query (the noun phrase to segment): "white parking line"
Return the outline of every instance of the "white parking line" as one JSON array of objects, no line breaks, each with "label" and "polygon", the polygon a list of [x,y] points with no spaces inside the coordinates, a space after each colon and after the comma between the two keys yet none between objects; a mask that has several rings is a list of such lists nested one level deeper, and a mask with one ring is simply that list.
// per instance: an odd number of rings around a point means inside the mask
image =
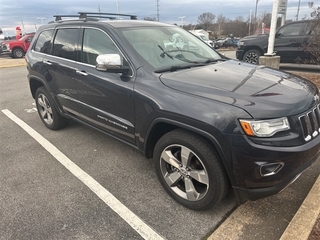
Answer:
[{"label": "white parking line", "polygon": [[44,148],[75,176],[94,192],[99,198],[103,201],[115,212],[124,220],[139,234],[145,239],[165,239],[161,236],[145,223],[107,190],[101,186],[98,182],[76,165],[52,144],[24,122],[8,110],[5,109],[1,111],[9,118],[18,125],[32,137]]}]

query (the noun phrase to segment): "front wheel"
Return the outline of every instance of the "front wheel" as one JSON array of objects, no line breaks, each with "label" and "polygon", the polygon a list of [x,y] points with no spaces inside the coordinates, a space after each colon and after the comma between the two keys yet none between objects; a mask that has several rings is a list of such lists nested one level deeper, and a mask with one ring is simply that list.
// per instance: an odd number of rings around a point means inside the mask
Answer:
[{"label": "front wheel", "polygon": [[12,52],[12,57],[15,58],[22,58],[24,55],[24,51],[20,48],[15,48]]},{"label": "front wheel", "polygon": [[36,102],[37,109],[40,117],[42,121],[45,125],[47,127],[50,129],[55,130],[59,129],[65,126],[67,122],[67,120],[60,115],[60,114],[54,105],[45,88],[43,87],[39,87],[36,92],[35,98]]},{"label": "front wheel", "polygon": [[205,210],[219,203],[225,196],[228,190],[227,177],[216,154],[208,143],[195,134],[185,131],[181,129],[177,129],[165,134],[156,144],[154,152],[155,168],[158,179],[164,188],[172,198],[185,207],[195,210]]},{"label": "front wheel", "polygon": [[261,55],[260,51],[255,49],[250,49],[252,50],[249,50],[244,54],[243,61],[246,62],[258,65],[259,63],[259,58]]}]

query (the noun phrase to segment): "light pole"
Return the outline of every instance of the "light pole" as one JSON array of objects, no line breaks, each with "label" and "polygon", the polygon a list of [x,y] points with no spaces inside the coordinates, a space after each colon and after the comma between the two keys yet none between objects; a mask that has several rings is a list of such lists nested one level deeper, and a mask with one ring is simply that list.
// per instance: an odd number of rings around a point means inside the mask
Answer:
[{"label": "light pole", "polygon": [[47,18],[39,17],[36,19],[41,20],[41,25],[43,25],[43,20],[45,20]]},{"label": "light pole", "polygon": [[181,26],[183,29],[183,21],[185,17],[186,16],[183,16],[178,18],[181,20]]}]

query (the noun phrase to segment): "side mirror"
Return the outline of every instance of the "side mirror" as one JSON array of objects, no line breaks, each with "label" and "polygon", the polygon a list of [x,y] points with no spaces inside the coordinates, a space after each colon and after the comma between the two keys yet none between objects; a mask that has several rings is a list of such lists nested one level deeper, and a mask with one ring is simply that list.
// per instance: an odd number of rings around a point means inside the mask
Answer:
[{"label": "side mirror", "polygon": [[128,74],[128,73],[130,69],[129,67],[123,66],[121,58],[119,54],[101,54],[103,55],[98,55],[98,57],[96,59],[96,69],[100,71],[104,71],[108,72],[117,73]]}]

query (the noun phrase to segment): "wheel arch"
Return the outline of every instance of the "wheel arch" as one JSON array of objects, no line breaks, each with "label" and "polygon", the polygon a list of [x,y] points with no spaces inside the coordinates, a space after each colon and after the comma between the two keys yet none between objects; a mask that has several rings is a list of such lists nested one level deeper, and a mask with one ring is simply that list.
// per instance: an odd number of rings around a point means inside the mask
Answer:
[{"label": "wheel arch", "polygon": [[147,158],[152,158],[153,154],[154,148],[158,140],[165,134],[175,129],[180,128],[185,130],[196,134],[212,146],[222,161],[223,166],[226,159],[224,152],[219,142],[216,137],[201,129],[187,124],[176,121],[171,119],[163,118],[157,118],[151,123],[150,127],[147,132],[146,136],[146,140],[144,146],[144,151]]},{"label": "wheel arch", "polygon": [[35,99],[35,94],[38,88],[46,85],[40,80],[36,78],[30,78],[29,83],[31,93],[33,98]]},{"label": "wheel arch", "polygon": [[220,161],[221,165],[226,173],[227,174],[229,183],[232,185],[234,184],[234,179],[231,167],[228,162],[226,154],[221,145],[216,137],[201,129],[187,124],[176,121],[171,119],[163,118],[157,118],[151,123],[150,127],[147,132],[145,140],[144,149],[145,156],[152,159],[155,146],[157,142],[162,136],[171,131],[175,129],[182,129],[194,133],[204,141],[208,143],[216,153]]},{"label": "wheel arch", "polygon": [[248,46],[244,48],[244,52],[243,57],[244,57],[246,52],[250,50],[258,50],[261,54],[262,56],[265,52],[265,50],[261,47],[257,45],[250,45],[252,46]]}]

